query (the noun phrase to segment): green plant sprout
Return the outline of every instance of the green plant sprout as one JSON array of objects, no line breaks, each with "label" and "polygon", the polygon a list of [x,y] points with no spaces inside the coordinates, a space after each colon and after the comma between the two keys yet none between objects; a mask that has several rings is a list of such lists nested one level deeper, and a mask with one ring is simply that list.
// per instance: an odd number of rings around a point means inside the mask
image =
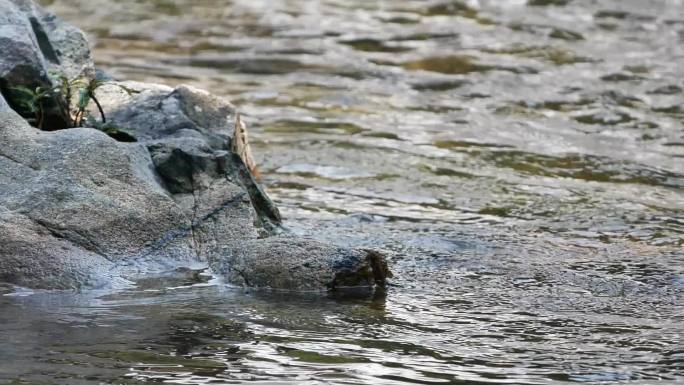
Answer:
[{"label": "green plant sprout", "polygon": [[[70,79],[63,74],[51,73],[54,86],[50,89],[42,87],[31,88],[24,86],[12,87],[17,104],[27,113],[35,116],[27,120],[41,130],[45,122],[45,102],[49,99],[56,101],[61,113],[66,119],[68,128],[83,127],[86,120],[87,108],[91,101],[96,105],[102,122],[94,123],[94,127],[121,141],[135,141],[134,137],[122,130],[108,124],[103,107],[95,94],[96,90],[106,83],[101,80],[92,78],[80,77]],[[122,85],[116,85],[130,95],[138,92]],[[79,96],[74,105],[73,100],[75,95]]]},{"label": "green plant sprout", "polygon": [[106,124],[106,118],[102,107],[95,95],[95,91],[105,83],[97,79],[91,79],[84,83],[86,84],[79,90],[79,98],[77,106],[76,117],[79,120],[76,120],[75,125],[82,127],[84,122],[85,112],[90,101],[92,100],[95,104],[101,116],[102,124]]},{"label": "green plant sprout", "polygon": [[71,103],[72,101],[73,90],[81,86],[83,81],[81,78],[69,79],[63,75],[53,75],[53,82],[56,84],[53,89],[53,95],[62,96],[55,99],[57,99],[61,109],[62,115],[67,118],[67,126],[72,127],[77,126],[75,117],[73,116]]},{"label": "green plant sprout", "polygon": [[51,94],[50,90],[42,87],[37,87],[34,89],[24,86],[17,86],[12,88],[15,93],[16,100],[19,106],[27,112],[34,115],[33,119],[35,126],[41,129],[44,121],[44,110],[43,101],[48,98]]}]

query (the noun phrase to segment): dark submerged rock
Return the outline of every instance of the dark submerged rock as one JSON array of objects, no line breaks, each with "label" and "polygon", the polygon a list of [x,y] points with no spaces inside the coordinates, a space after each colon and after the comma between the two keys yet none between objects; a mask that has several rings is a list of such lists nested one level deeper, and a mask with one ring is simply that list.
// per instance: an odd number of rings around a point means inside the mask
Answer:
[{"label": "dark submerged rock", "polygon": [[288,290],[316,290],[363,286],[370,287],[377,285],[384,286],[385,282],[391,275],[383,258],[377,253],[364,250],[352,250],[325,244],[311,240],[278,236],[264,239],[251,240],[236,247],[229,247],[221,257],[210,261],[213,267],[230,281],[252,287]]}]

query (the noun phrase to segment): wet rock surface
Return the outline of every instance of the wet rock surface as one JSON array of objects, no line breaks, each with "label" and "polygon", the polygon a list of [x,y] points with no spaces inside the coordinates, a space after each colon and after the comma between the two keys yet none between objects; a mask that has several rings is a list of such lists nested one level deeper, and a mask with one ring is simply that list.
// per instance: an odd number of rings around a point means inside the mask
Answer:
[{"label": "wet rock surface", "polygon": [[372,287],[376,285],[384,286],[386,278],[391,276],[381,255],[363,250],[351,250],[310,240],[287,237],[272,237],[270,238],[253,240],[229,249],[218,259],[211,262],[212,267],[231,281],[251,287],[301,291],[313,291],[357,287]]}]

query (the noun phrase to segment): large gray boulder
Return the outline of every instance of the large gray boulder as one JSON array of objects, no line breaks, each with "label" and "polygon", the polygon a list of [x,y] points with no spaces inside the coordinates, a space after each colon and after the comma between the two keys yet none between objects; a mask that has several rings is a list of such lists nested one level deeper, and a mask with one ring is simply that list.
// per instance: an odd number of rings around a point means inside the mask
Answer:
[{"label": "large gray boulder", "polygon": [[[220,187],[217,181],[222,179],[227,169],[232,170],[233,176],[246,190],[257,213],[257,225],[270,233],[276,231],[281,220],[279,211],[254,179],[251,153],[246,137],[246,129],[240,121],[235,107],[230,103],[203,90],[184,85],[173,88],[167,86],[134,82],[123,82],[111,81],[98,88],[96,94],[106,118],[105,130],[123,131],[133,136],[147,147],[157,171],[165,186],[173,195],[175,200],[196,206],[201,205],[216,207],[221,201],[198,200],[195,192]],[[94,125],[103,125],[98,121],[99,111],[91,105],[91,120]],[[237,157],[238,142],[244,142],[245,150]]]},{"label": "large gray boulder", "polygon": [[[154,135],[134,143],[120,143],[95,128],[78,128],[47,132],[32,128],[0,98],[0,200],[0,281],[36,288],[65,288],[98,287],[181,266],[208,266],[234,283],[257,287],[294,290],[326,290],[344,286],[371,286],[383,282],[387,274],[384,262],[372,253],[335,247],[308,240],[268,236],[279,231],[279,216],[276,208],[256,182],[239,155],[228,150],[232,136],[227,127],[208,131],[206,137],[191,129],[183,136],[166,124],[159,127],[171,136]],[[211,142],[225,133],[228,140],[223,149],[212,147]],[[139,123],[141,136],[151,128]],[[131,126],[133,134],[139,133]]]},{"label": "large gray boulder", "polygon": [[[0,282],[35,288],[62,289],[125,285],[138,278],[182,267],[208,268],[233,283],[255,287],[292,290],[328,290],[348,286],[372,286],[383,283],[389,272],[382,257],[373,252],[340,248],[283,234],[279,212],[255,179],[245,128],[231,104],[206,92],[187,86],[173,88],[151,84],[109,82],[95,92],[107,118],[106,124],[98,120],[99,114],[94,111],[89,122],[98,128],[78,128],[44,131],[31,126],[0,96]],[[61,64],[73,62],[89,66],[87,51],[60,41],[60,36],[69,36],[74,30],[47,16],[31,2],[0,0],[0,10],[14,17],[17,26],[27,28],[33,16],[56,39],[52,46]],[[36,32],[24,40],[0,27],[0,42],[16,52],[27,51],[25,65],[39,75],[51,60],[40,46]],[[105,133],[126,132],[138,141],[121,143]],[[9,72],[0,72],[2,84],[27,82]]]},{"label": "large gray boulder", "polygon": [[[294,290],[327,290],[342,286],[372,286],[383,281],[387,274],[382,261],[367,251],[343,249],[308,240],[268,236],[279,231],[277,210],[255,181],[240,156],[229,150],[212,148],[211,141],[193,133],[187,136],[153,137],[133,143],[120,143],[95,128],[78,128],[46,132],[31,127],[2,100],[0,107],[0,225],[0,281],[36,288],[67,288],[98,287],[181,266],[209,267],[232,282],[250,286]],[[210,131],[209,139],[222,133]]]}]

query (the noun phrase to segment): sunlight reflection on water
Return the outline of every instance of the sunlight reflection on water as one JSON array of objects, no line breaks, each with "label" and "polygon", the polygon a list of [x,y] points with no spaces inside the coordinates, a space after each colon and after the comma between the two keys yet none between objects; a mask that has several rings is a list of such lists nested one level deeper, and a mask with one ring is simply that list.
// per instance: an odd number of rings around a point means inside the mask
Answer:
[{"label": "sunlight reflection on water", "polygon": [[291,231],[344,245],[378,248],[389,254],[396,277],[387,292],[368,299],[249,292],[220,284],[144,282],[149,291],[131,290],[114,293],[41,293],[0,297],[0,380],[54,383],[307,383],[311,384],[414,383],[430,384],[489,383],[541,384],[570,382],[673,383],[684,381],[681,351],[684,224],[684,135],[682,128],[684,5],[681,1],[593,1],[280,1],[116,1],[45,0],[50,9],[87,31],[93,39],[95,59],[104,70],[123,78],[172,84],[189,83],[230,98],[244,113],[267,189],[278,203]]}]

